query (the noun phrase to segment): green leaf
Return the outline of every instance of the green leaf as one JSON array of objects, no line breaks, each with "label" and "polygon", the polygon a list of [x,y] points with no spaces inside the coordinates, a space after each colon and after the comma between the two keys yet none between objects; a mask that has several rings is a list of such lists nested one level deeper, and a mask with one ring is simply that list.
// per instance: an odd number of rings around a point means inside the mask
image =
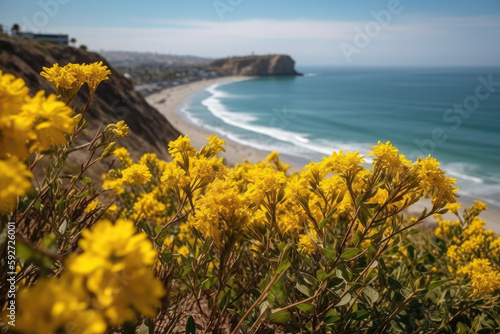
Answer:
[{"label": "green leaf", "polygon": [[348,304],[352,299],[351,295],[350,294],[346,294],[336,305],[337,306],[342,306]]},{"label": "green leaf", "polygon": [[336,253],[334,251],[327,249],[321,249],[321,251],[325,257],[329,259],[329,260],[333,260],[336,256]]},{"label": "green leaf", "polygon": [[145,323],[144,321],[139,328],[138,327],[137,334],[149,334],[150,330],[150,329]]},{"label": "green leaf", "polygon": [[364,198],[365,198],[365,194],[363,194],[357,197],[355,202],[356,206],[356,207],[360,206],[360,203],[363,202]]},{"label": "green leaf", "polygon": [[81,183],[85,185],[87,185],[91,183],[92,182],[91,178],[87,177],[82,177],[80,180]]},{"label": "green leaf", "polygon": [[311,296],[309,289],[306,285],[297,283],[296,287],[298,291],[299,291],[309,297]]},{"label": "green leaf", "polygon": [[353,313],[352,312],[351,319],[359,320],[358,321],[368,317],[369,316],[370,312],[366,310],[360,310]]},{"label": "green leaf", "polygon": [[196,325],[193,317],[191,316],[189,316],[189,317],[186,324],[186,329],[185,333],[188,334],[195,334],[196,332]]},{"label": "green leaf", "polygon": [[389,283],[393,288],[400,289],[402,288],[402,285],[397,281],[391,277],[389,275],[388,279]]},{"label": "green leaf", "polygon": [[270,317],[270,321],[274,323],[284,324],[285,323],[289,322],[291,318],[291,316],[290,312],[286,311],[282,311],[271,315]]},{"label": "green leaf", "polygon": [[342,259],[347,260],[352,258],[358,254],[362,250],[355,248],[349,248],[345,250],[340,257]]},{"label": "green leaf", "polygon": [[152,233],[149,227],[146,223],[142,221],[141,224],[140,222],[141,227],[145,233],[151,237],[153,237]]},{"label": "green leaf", "polygon": [[166,262],[168,262],[175,256],[171,253],[162,253],[161,255],[163,259]]},{"label": "green leaf", "polygon": [[431,283],[427,288],[428,291],[431,291],[436,288],[450,281],[452,279],[444,279],[446,280],[442,280]]},{"label": "green leaf", "polygon": [[379,298],[379,294],[376,290],[369,286],[366,286],[363,292],[363,293],[367,298],[370,302],[372,304],[374,304]]},{"label": "green leaf", "polygon": [[357,244],[361,241],[363,237],[363,233],[361,231],[357,231],[355,236],[353,240],[353,244]]},{"label": "green leaf", "polygon": [[37,210],[40,210],[41,206],[41,200],[40,198],[34,203],[33,208]]},{"label": "green leaf", "polygon": [[316,276],[319,281],[322,281],[326,276],[326,272],[323,270],[319,270],[316,272]]},{"label": "green leaf", "polygon": [[304,303],[302,304],[297,305],[297,308],[302,311],[306,313],[313,313],[315,308],[314,304]]},{"label": "green leaf", "polygon": [[230,299],[231,294],[231,290],[229,290],[221,299],[218,306],[221,310],[226,306]]},{"label": "green leaf", "polygon": [[189,274],[190,272],[191,274],[192,268],[190,266],[186,266],[185,268],[184,266],[182,273],[181,272],[181,277],[183,277]]},{"label": "green leaf", "polygon": [[340,320],[342,318],[339,315],[335,314],[333,314],[333,315],[325,317],[325,321],[324,319],[325,324],[330,325]]},{"label": "green leaf", "polygon": [[281,273],[288,269],[291,265],[290,261],[288,260],[286,260],[282,262],[279,266],[277,270],[278,273]]}]

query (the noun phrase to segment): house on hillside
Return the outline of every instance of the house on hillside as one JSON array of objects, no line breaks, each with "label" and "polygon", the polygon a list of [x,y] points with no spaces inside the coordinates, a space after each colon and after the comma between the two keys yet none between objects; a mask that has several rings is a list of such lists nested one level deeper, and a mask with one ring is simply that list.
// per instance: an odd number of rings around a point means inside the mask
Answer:
[{"label": "house on hillside", "polygon": [[24,32],[20,32],[18,36],[29,39],[41,40],[53,42],[58,43],[64,45],[68,45],[69,41],[69,37],[68,35],[60,34],[39,34]]}]

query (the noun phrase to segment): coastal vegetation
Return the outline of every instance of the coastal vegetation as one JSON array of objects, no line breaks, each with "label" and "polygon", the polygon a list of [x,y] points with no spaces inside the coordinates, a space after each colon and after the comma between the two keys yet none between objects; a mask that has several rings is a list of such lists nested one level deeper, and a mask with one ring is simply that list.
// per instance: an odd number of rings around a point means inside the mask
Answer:
[{"label": "coastal vegetation", "polygon": [[[365,167],[366,156],[341,150],[292,174],[275,151],[260,163],[243,162],[231,168],[218,155],[225,150],[223,140],[211,135],[204,146],[195,149],[186,134],[168,143],[168,162],[149,152],[136,160],[122,144],[130,129],[122,120],[103,127],[87,143],[75,142],[86,133],[93,99],[100,84],[109,78],[110,70],[100,62],[43,68],[41,75],[54,86],[55,95],[39,91],[31,96],[24,80],[0,71],[0,171],[1,253],[2,269],[0,282],[2,317],[5,331],[28,333],[348,333],[496,333],[500,327],[500,238],[486,228],[479,214],[488,208],[479,200],[460,214],[454,179],[447,176],[433,157],[411,161],[389,142],[373,144],[370,157],[374,159],[370,169]],[[423,197],[429,198],[432,206],[412,218],[403,213]],[[114,162],[101,181],[86,175],[101,161]],[[65,168],[69,157],[77,152],[86,156],[78,168]],[[436,228],[421,228],[423,220],[434,215],[438,222]],[[86,89],[87,100],[81,105],[76,95]],[[440,216],[450,211],[456,219],[446,220]]]}]

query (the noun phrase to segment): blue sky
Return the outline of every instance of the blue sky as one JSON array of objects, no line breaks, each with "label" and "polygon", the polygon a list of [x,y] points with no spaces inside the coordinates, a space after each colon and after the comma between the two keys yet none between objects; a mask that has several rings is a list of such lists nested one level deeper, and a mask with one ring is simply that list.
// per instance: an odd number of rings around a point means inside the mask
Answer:
[{"label": "blue sky", "polygon": [[368,66],[500,66],[500,0],[456,1],[440,0],[359,0],[355,1],[341,0],[214,0],[87,1],[69,0],[0,0],[0,24],[9,29],[13,23],[19,23],[22,29],[51,33],[67,33],[92,50],[112,50],[145,51],[178,54],[190,54],[209,57],[223,57],[233,55],[279,53],[289,54],[301,65]]}]

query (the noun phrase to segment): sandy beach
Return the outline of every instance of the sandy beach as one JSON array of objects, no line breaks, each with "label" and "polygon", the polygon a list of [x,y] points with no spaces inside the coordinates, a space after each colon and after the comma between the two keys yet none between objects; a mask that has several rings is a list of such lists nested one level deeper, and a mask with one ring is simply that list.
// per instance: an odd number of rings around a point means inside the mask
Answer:
[{"label": "sandy beach", "polygon": [[[188,96],[198,91],[217,83],[233,82],[253,79],[251,77],[237,76],[230,76],[194,82],[170,88],[164,90],[146,97],[147,102],[165,116],[170,123],[182,134],[188,134],[194,147],[198,149],[202,147],[206,142],[206,138],[213,134],[209,131],[202,129],[188,121],[178,114],[177,110]],[[227,153],[221,152],[221,155],[226,161],[228,165],[234,165],[242,162],[245,158],[252,162],[257,162],[265,159],[267,154],[252,148],[238,144],[223,137],[219,136],[226,141],[225,147]]]},{"label": "sandy beach", "polygon": [[[206,142],[206,138],[212,134],[211,132],[200,128],[181,116],[177,111],[187,97],[196,92],[217,83],[233,82],[253,79],[251,77],[235,76],[225,77],[195,82],[166,89],[160,92],[150,95],[146,97],[147,102],[165,116],[168,121],[182,134],[188,134],[194,147],[198,149],[202,147]],[[226,153],[221,152],[220,156],[224,157],[228,165],[233,166],[247,159],[251,162],[257,162],[265,159],[268,153],[249,147],[239,144],[221,136],[220,137],[226,141]],[[487,222],[487,227],[500,234],[500,211],[491,208],[481,213],[480,217]],[[408,212],[415,215],[421,212],[425,207],[430,208],[430,200],[423,199],[408,209]],[[299,160],[286,156],[282,156],[282,160],[286,163],[291,164],[291,171],[298,171],[305,165]],[[462,198],[458,200],[465,208],[472,203],[474,199],[468,198]],[[455,219],[454,215],[446,214],[444,219]],[[434,219],[429,219],[429,223],[435,222]]]}]

